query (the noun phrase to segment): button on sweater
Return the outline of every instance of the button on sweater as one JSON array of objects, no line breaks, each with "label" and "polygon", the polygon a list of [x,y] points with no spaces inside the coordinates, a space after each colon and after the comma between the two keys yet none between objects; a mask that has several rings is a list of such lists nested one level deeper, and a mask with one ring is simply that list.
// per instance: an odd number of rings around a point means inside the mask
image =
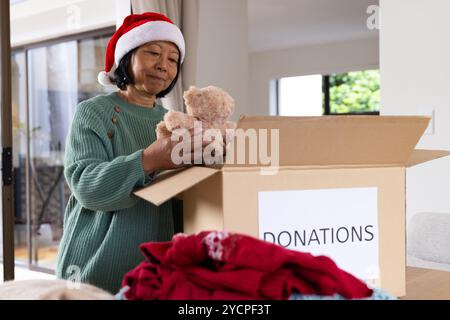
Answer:
[{"label": "button on sweater", "polygon": [[156,140],[155,128],[168,110],[159,105],[148,108],[127,103],[115,93],[98,96],[82,102],[78,106],[66,142],[64,165],[64,176],[72,193],[65,211],[63,236],[60,243],[57,260],[57,277],[91,284],[114,293],[118,292],[124,275],[145,259],[140,252],[139,245],[150,241],[169,241],[174,233],[174,226],[171,200],[157,207],[133,195],[133,191],[150,183],[150,179],[143,169],[142,158],[143,150]]}]

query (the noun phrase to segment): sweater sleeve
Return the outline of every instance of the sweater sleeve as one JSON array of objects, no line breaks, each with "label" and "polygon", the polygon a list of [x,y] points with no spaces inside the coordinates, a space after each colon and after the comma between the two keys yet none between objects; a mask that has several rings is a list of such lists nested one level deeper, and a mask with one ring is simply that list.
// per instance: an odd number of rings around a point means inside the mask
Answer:
[{"label": "sweater sleeve", "polygon": [[112,211],[124,209],[131,207],[137,203],[138,198],[132,194],[133,189],[147,184],[151,181],[144,171],[141,158],[143,150],[139,150],[129,155],[116,157],[110,161],[107,147],[108,141],[106,128],[92,110],[96,107],[80,104],[75,114],[69,134],[67,138],[64,173],[67,182],[74,195],[82,206],[95,211]]}]

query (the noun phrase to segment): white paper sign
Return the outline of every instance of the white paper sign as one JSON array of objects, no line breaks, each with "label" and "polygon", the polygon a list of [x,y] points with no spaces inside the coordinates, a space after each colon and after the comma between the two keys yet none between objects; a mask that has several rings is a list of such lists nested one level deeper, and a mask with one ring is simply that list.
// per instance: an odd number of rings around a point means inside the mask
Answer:
[{"label": "white paper sign", "polygon": [[373,284],[377,284],[379,277],[379,244],[377,211],[377,188],[372,186],[367,188],[348,188],[259,192],[258,198],[259,204],[259,238],[270,242],[278,244],[289,249],[310,253],[314,255],[325,255],[331,258],[342,269],[361,279]]}]

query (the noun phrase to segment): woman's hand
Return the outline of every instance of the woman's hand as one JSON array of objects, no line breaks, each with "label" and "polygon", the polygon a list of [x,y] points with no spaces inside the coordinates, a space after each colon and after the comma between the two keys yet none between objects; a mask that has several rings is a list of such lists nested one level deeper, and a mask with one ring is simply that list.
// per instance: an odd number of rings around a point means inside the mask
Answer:
[{"label": "woman's hand", "polygon": [[[171,136],[165,136],[158,139],[144,150],[142,158],[144,170],[146,172],[152,172],[158,170],[166,170],[192,166],[195,162],[197,160],[201,161],[201,158],[196,160],[195,156],[199,156],[202,157],[203,153],[203,149],[208,143],[201,138],[203,133],[197,128],[194,133],[194,129],[188,130],[184,136],[177,136],[183,139],[173,139],[176,141],[172,141]],[[177,145],[179,150],[182,145],[181,144],[186,143],[188,137],[190,138],[191,146],[189,155],[183,155],[182,159],[190,159],[189,163],[184,163],[184,162],[177,164],[179,159],[172,159],[172,151]],[[196,155],[194,148],[200,146],[194,146],[194,141],[202,141],[201,150],[198,150]],[[178,153],[173,156],[182,157]],[[188,149],[186,147],[182,150]]]}]

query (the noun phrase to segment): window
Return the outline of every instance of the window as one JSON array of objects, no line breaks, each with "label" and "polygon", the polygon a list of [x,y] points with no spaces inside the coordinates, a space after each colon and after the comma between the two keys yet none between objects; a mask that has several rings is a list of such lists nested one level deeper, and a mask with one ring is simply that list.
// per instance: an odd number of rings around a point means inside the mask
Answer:
[{"label": "window", "polygon": [[313,75],[284,78],[277,80],[277,86],[278,90],[277,109],[279,115],[292,116],[346,115],[351,114],[379,115],[380,105],[380,78],[378,70],[366,70],[340,74],[322,75]]},{"label": "window", "polygon": [[321,75],[309,75],[311,76],[294,77],[284,78],[279,80],[279,115],[290,116],[300,115],[307,116],[319,116],[323,114],[322,106],[323,102],[322,82],[323,82]]},{"label": "window", "polygon": [[66,136],[78,103],[83,100],[116,89],[106,88],[97,83],[97,73],[104,68],[104,58],[110,35],[93,35],[77,39],[71,39],[61,42],[41,45],[14,51],[12,57],[13,151],[15,190],[15,256],[16,264],[24,264],[38,270],[52,272],[55,268],[57,251],[62,234],[64,212],[70,193],[63,174],[63,160]]}]

